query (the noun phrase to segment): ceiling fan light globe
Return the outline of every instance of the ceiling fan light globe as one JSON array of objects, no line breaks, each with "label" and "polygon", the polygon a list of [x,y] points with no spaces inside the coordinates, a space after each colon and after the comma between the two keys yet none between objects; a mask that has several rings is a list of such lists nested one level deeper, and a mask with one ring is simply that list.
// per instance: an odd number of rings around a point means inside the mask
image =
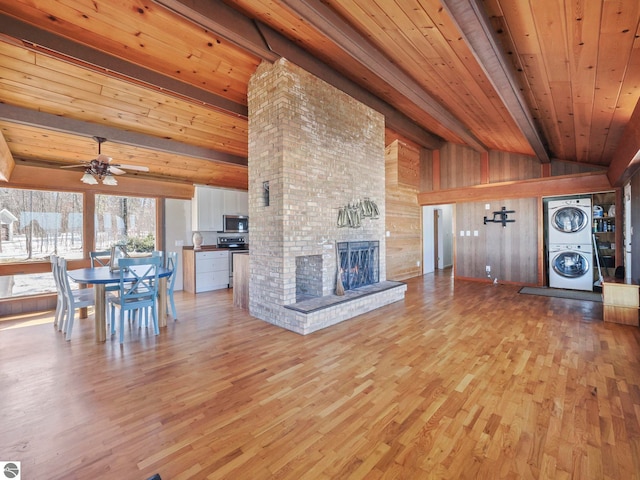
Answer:
[{"label": "ceiling fan light globe", "polygon": [[81,177],[81,181],[86,184],[93,185],[99,184],[98,183],[94,176],[89,173],[85,172],[85,174]]},{"label": "ceiling fan light globe", "polygon": [[111,175],[107,175],[102,181],[103,184],[105,185],[114,186],[118,185],[118,183],[116,179]]}]

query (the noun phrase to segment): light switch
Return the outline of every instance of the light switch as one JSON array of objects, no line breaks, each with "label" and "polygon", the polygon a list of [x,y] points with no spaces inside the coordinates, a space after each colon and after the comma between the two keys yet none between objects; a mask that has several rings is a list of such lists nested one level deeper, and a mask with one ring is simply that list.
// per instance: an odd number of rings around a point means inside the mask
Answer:
[{"label": "light switch", "polygon": [[473,234],[474,237],[478,237],[479,235],[479,234],[478,230],[475,230]]},{"label": "light switch", "polygon": [[466,231],[466,236],[471,236],[471,231]]},{"label": "light switch", "polygon": [[465,232],[461,230],[460,232],[460,236],[463,237],[465,236]]}]

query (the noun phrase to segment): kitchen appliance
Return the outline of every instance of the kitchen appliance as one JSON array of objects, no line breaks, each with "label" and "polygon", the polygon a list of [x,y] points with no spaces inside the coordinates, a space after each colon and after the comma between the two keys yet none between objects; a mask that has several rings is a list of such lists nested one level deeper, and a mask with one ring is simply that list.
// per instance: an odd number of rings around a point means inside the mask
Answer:
[{"label": "kitchen appliance", "polygon": [[244,233],[248,232],[249,220],[248,216],[238,215],[223,215],[223,228],[225,233]]},{"label": "kitchen appliance", "polygon": [[555,244],[576,244],[585,245],[591,243],[591,232],[592,228],[591,219],[592,211],[590,198],[568,198],[570,199],[554,200],[549,201],[548,206],[549,225],[548,232],[548,244],[551,246]]},{"label": "kitchen appliance", "polygon": [[553,288],[558,288],[593,291],[593,275],[592,264],[593,252],[590,244],[577,245],[573,244],[557,244],[549,246],[549,286]]},{"label": "kitchen appliance", "polygon": [[226,236],[224,237],[218,237],[217,244],[218,248],[225,248],[229,249],[229,287],[233,287],[233,272],[234,254],[245,254],[249,252],[249,246],[246,242],[246,237],[242,236]]}]

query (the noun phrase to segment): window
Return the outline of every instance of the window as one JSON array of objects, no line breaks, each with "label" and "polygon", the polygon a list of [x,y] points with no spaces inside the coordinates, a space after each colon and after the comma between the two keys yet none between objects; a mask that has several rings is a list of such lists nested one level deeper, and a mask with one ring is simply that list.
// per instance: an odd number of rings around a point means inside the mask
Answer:
[{"label": "window", "polygon": [[[83,250],[84,243],[94,244],[96,250],[106,250],[116,243],[126,245],[129,253],[154,251],[156,244],[156,198],[151,198],[104,195],[95,194],[95,211],[83,211],[84,194],[11,188],[0,188],[0,265],[5,265],[4,275],[0,275],[0,299],[56,292],[48,257],[52,254],[57,254],[69,260],[81,260],[89,256]],[[95,239],[83,238],[84,226],[84,215],[93,215],[95,220]],[[25,273],[22,264],[26,262],[33,263],[29,268],[30,273]]]},{"label": "window", "polygon": [[[31,262],[48,262],[50,254],[54,254],[77,259],[82,258],[83,252],[83,194],[7,188],[0,188],[0,264]],[[55,292],[55,286],[49,267],[46,272],[31,274],[7,275],[0,276],[0,298]]]},{"label": "window", "polygon": [[95,202],[95,250],[105,250],[116,244],[127,245],[127,253],[144,252],[150,252],[155,249],[156,231],[156,202],[155,198],[103,195],[97,194]]},{"label": "window", "polygon": [[82,258],[83,237],[82,239],[83,226],[82,195],[78,193],[71,193],[3,188],[0,191],[0,224],[2,225],[0,239],[0,263],[9,263],[39,261],[48,261],[50,254],[56,254],[70,258]]}]

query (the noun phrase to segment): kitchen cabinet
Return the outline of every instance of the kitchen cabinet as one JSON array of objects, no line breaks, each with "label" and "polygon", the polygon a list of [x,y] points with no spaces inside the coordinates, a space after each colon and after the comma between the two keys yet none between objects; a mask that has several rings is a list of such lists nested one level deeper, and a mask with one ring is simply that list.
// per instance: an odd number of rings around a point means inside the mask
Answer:
[{"label": "kitchen cabinet", "polygon": [[247,192],[242,191],[230,190],[224,190],[224,214],[237,215],[248,215],[248,196]]},{"label": "kitchen cabinet", "polygon": [[192,229],[195,231],[219,231],[223,229],[222,224],[224,205],[224,190],[212,188],[204,186],[196,186],[194,198],[192,201]]},{"label": "kitchen cabinet", "polygon": [[248,215],[248,193],[243,191],[222,189],[204,186],[195,186],[195,193],[192,203],[192,230],[197,231],[207,231],[218,232],[223,230],[223,215],[227,214],[234,215]]},{"label": "kitchen cabinet", "polygon": [[183,249],[183,287],[185,291],[192,293],[198,293],[220,289],[229,287],[229,254],[228,250],[203,250]]}]

